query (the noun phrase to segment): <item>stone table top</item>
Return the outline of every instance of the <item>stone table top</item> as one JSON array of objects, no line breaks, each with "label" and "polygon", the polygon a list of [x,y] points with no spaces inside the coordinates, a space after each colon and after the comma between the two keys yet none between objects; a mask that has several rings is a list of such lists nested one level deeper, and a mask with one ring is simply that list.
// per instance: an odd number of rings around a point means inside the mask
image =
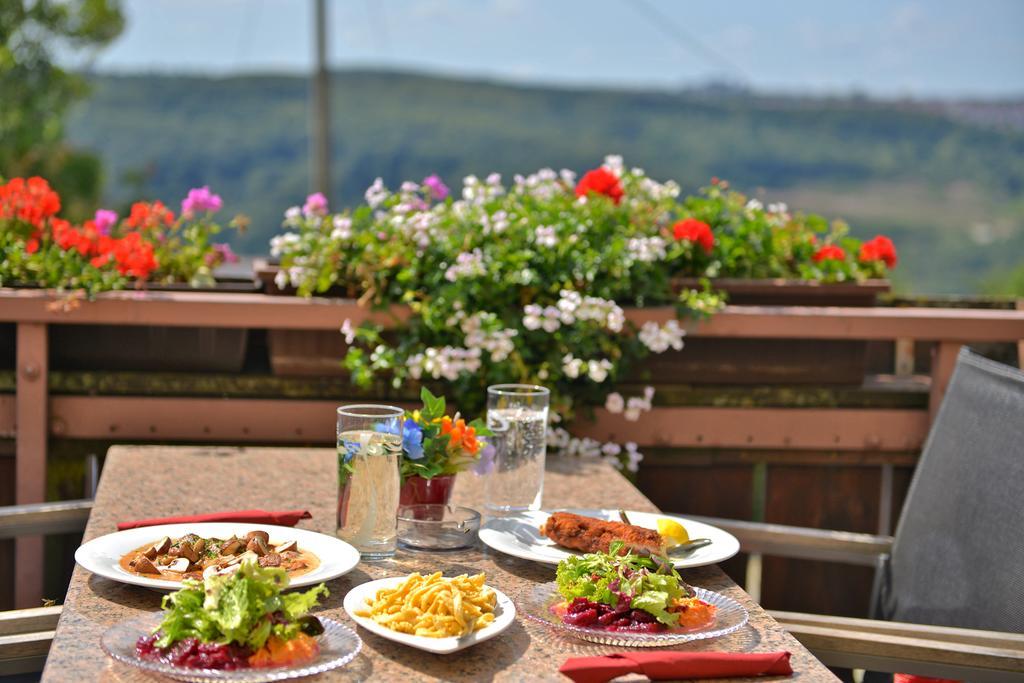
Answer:
[{"label": "stone table top", "polygon": [[[299,526],[328,534],[336,532],[337,463],[332,449],[118,446],[109,451],[85,539],[115,532],[118,521],[236,509],[308,509],[314,516]],[[441,570],[447,575],[486,572],[488,582],[515,600],[537,584],[554,580],[555,568],[504,555],[480,545],[475,549],[439,554],[399,551],[392,560],[360,563],[352,572],[327,584],[332,595],[316,613],[353,625],[365,643],[360,655],[344,668],[322,675],[322,680],[480,681],[567,680],[556,671],[567,657],[601,654],[621,650],[568,638],[522,617],[499,636],[452,655],[434,655],[404,646],[355,627],[340,605],[349,588],[375,578]],[[43,681],[141,681],[155,679],[107,658],[98,646],[101,634],[109,627],[125,619],[160,610],[160,593],[100,578],[76,566],[44,673]],[[794,677],[782,680],[819,681],[837,679],[716,566],[683,571],[689,583],[726,594],[746,606],[751,622],[735,634],[709,641],[696,641],[673,649],[696,651],[791,651]],[[545,507],[616,508],[657,511],[654,505],[609,465],[565,458],[549,460],[543,498]],[[474,475],[466,473],[456,481],[454,499],[460,503],[480,504]]]}]

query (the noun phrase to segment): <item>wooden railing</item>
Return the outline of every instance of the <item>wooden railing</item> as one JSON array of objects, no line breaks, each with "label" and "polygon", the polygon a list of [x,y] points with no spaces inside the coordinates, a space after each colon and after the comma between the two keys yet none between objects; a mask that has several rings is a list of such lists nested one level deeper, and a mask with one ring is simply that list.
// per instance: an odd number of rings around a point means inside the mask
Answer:
[{"label": "wooden railing", "polygon": [[[20,504],[44,501],[48,438],[184,441],[239,443],[332,443],[335,401],[241,398],[50,395],[48,389],[48,324],[86,324],[316,330],[337,330],[346,318],[356,324],[369,319],[384,325],[398,324],[410,314],[404,306],[374,312],[350,300],[279,297],[251,294],[124,292],[104,294],[94,301],[65,306],[60,298],[44,291],[0,289],[0,322],[16,323],[16,395],[0,395],[0,434],[16,437],[16,502]],[[895,341],[904,348],[916,341],[937,342],[927,410],[856,408],[740,408],[659,406],[637,423],[597,408],[596,420],[575,424],[574,433],[606,440],[635,441],[644,446],[802,450],[824,449],[840,452],[905,452],[919,449],[941,399],[961,344],[977,342],[1015,342],[1024,354],[1024,310],[729,306],[705,322],[687,324],[688,334],[704,337],[763,339],[880,340]],[[16,576],[17,596],[39,595],[40,574],[31,564],[19,561]],[[629,309],[626,316],[637,324],[650,320],[662,322],[676,316],[673,308]],[[41,539],[18,539],[18,556],[40,556]]]}]

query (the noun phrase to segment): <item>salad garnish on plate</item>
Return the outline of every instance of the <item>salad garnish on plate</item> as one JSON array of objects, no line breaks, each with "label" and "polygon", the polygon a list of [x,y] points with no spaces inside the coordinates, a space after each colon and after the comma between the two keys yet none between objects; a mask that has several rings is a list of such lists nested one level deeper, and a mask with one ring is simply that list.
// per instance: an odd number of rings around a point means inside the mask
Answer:
[{"label": "salad garnish on plate", "polygon": [[289,584],[287,573],[281,568],[260,566],[257,562],[246,560],[232,574],[208,576],[201,581],[185,579],[182,589],[163,597],[164,619],[153,633],[139,638],[135,651],[140,658],[158,660],[178,667],[227,670],[295,665],[315,659],[319,653],[317,638],[324,630],[320,620],[308,613],[328,591],[324,583],[304,592],[281,593]]},{"label": "salad garnish on plate", "polygon": [[666,557],[642,555],[626,549],[624,542],[616,540],[610,543],[608,551],[568,557],[562,560],[557,567],[557,588],[563,600],[551,608],[567,625],[610,631],[650,633],[699,630],[714,622],[716,608],[696,597],[694,591],[675,570]]}]

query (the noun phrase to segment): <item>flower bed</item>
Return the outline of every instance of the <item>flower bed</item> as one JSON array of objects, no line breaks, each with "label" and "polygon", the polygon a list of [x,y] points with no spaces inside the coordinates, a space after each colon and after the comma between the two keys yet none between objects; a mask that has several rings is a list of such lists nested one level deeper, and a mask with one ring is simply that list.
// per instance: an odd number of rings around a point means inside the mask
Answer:
[{"label": "flower bed", "polygon": [[[637,418],[651,406],[651,392],[625,399],[610,390],[646,357],[682,349],[684,332],[676,321],[634,327],[624,319],[624,306],[676,305],[681,317],[712,315],[727,298],[712,286],[715,278],[780,279],[852,284],[882,278],[896,263],[896,249],[883,235],[864,243],[849,236],[845,224],[747,198],[717,179],[694,195],[683,197],[677,184],[652,180],[640,169],[627,169],[619,157],[611,157],[578,180],[573,172],[544,169],[506,185],[496,173],[483,180],[468,176],[457,199],[436,176],[389,191],[379,180],[365,192],[366,203],[351,212],[330,215],[321,196],[286,211],[286,233],[272,240],[272,254],[281,260],[276,285],[307,295],[335,293],[357,298],[366,305],[404,303],[414,312],[407,326],[391,338],[372,325],[342,327],[347,347],[343,363],[354,382],[366,386],[382,376],[396,386],[419,381],[446,381],[468,411],[478,410],[488,384],[507,382],[539,383],[552,388],[552,412],[568,419],[580,404],[605,404]],[[695,278],[699,286],[673,287],[680,278]],[[555,428],[553,441],[567,441],[568,435]]]}]

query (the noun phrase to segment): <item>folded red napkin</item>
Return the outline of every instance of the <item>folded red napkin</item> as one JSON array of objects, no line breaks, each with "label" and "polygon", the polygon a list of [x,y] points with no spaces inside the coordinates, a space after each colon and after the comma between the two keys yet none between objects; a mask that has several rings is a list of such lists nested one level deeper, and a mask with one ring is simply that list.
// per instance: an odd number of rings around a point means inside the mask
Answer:
[{"label": "folded red napkin", "polygon": [[198,522],[233,522],[290,526],[295,526],[300,520],[313,518],[309,511],[301,510],[278,511],[253,510],[231,511],[188,516],[180,516],[140,520],[118,523],[118,531],[135,528],[166,524]]},{"label": "folded red napkin", "polygon": [[625,652],[602,656],[569,658],[558,670],[577,683],[604,683],[616,677],[631,673],[641,673],[653,680],[716,678],[767,675],[791,675],[792,671],[789,661],[791,654],[787,651],[767,653],[681,652]]}]

